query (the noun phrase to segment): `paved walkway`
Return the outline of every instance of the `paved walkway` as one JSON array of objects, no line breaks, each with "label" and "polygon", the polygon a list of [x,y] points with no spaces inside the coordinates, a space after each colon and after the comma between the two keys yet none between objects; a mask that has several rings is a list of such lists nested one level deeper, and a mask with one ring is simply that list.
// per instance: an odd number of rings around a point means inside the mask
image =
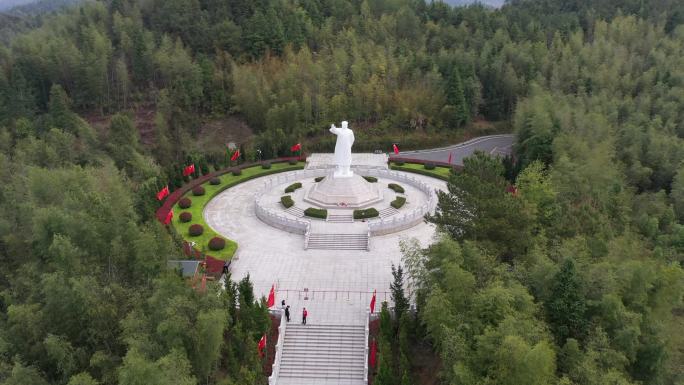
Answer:
[{"label": "paved walkway", "polygon": [[[349,316],[351,321],[364,312],[374,289],[379,292],[379,303],[388,290],[392,278],[390,265],[401,263],[400,240],[414,237],[425,245],[430,242],[435,232],[433,225],[422,223],[408,230],[384,236],[371,237],[371,251],[303,250],[303,236],[276,229],[260,221],[254,214],[254,195],[263,182],[260,178],[237,185],[223,192],[209,202],[203,214],[207,224],[220,234],[238,242],[239,247],[231,266],[232,279],[238,280],[249,274],[254,284],[256,296],[267,295],[273,283],[278,287],[277,304],[284,298],[293,305],[293,316],[298,317],[303,306],[311,307],[311,322],[322,323],[333,321],[338,324],[342,318]],[[437,179],[416,175],[437,188],[446,189],[445,183]],[[303,294],[305,289],[313,295],[305,299]]]},{"label": "paved walkway", "polygon": [[448,162],[449,158],[449,154],[453,154],[451,164],[458,165],[463,165],[463,159],[470,156],[476,151],[482,151],[489,154],[494,155],[506,156],[512,154],[512,147],[515,141],[515,135],[511,134],[506,134],[502,135],[495,135],[479,137],[456,145],[440,148],[426,150],[410,151],[403,151],[395,157],[403,158],[416,159],[439,162]]}]

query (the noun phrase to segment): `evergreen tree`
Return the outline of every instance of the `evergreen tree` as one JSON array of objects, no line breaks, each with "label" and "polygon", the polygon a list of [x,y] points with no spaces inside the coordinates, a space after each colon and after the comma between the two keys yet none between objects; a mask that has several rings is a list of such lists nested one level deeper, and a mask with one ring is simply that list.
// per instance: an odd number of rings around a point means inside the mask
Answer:
[{"label": "evergreen tree", "polygon": [[575,268],[575,262],[570,258],[568,258],[562,263],[560,271],[553,277],[550,294],[550,298],[545,302],[545,308],[551,329],[554,334],[559,345],[563,346],[568,338],[572,338],[576,340],[582,341],[586,335],[588,322],[586,318],[586,300],[584,296],[582,283]]},{"label": "evergreen tree", "polygon": [[392,263],[391,270],[392,268],[393,281],[390,286],[391,294],[391,298],[394,303],[395,318],[398,322],[402,317],[409,309],[409,301],[405,295],[403,286],[404,282],[403,269],[400,264],[397,268]]}]

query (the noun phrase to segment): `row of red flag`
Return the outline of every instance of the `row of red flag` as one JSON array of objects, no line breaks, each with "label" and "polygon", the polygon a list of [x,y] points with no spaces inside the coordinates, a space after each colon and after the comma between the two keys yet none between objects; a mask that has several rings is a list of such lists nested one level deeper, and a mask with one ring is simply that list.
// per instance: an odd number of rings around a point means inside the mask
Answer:
[{"label": "row of red flag", "polygon": [[[275,285],[273,284],[270,290],[267,301],[267,307],[270,308],[274,306],[275,304]],[[263,357],[264,353],[264,350],[266,346],[266,335],[263,335],[260,340],[257,347],[258,348],[258,352],[260,357]]]}]

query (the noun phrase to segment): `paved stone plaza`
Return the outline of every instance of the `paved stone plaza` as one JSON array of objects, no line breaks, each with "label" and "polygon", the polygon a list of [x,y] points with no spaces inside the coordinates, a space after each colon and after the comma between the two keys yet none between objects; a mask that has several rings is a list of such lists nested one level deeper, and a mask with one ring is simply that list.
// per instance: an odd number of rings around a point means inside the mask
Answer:
[{"label": "paved stone plaza", "polygon": [[[407,230],[387,235],[372,237],[370,251],[327,250],[303,249],[303,235],[289,233],[265,224],[255,216],[254,197],[264,182],[263,177],[237,185],[223,192],[209,202],[204,211],[205,220],[213,229],[222,235],[238,242],[239,247],[230,267],[233,280],[238,280],[249,274],[257,295],[267,295],[273,283],[277,288],[277,304],[283,299],[292,307],[293,321],[300,321],[302,306],[309,308],[309,322],[313,324],[320,323],[344,323],[351,324],[364,322],[364,316],[373,290],[378,290],[378,303],[389,299],[389,286],[392,279],[390,266],[401,262],[400,240],[414,237],[424,245],[430,242],[435,233],[434,227],[423,222]],[[411,175],[439,189],[446,189],[444,181],[419,175]]]}]

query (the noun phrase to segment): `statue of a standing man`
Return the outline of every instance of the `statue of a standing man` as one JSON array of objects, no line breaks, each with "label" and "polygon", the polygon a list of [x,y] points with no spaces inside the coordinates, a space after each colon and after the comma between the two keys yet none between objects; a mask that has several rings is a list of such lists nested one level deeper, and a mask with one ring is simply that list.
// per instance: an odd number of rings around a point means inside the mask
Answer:
[{"label": "statue of a standing man", "polygon": [[354,142],[354,135],[352,130],[348,128],[348,121],[342,121],[341,127],[337,128],[333,123],[329,131],[336,135],[337,135],[334,157],[334,163],[336,167],[333,177],[338,178],[351,177],[353,174],[350,168],[352,159],[351,152],[351,148]]}]

